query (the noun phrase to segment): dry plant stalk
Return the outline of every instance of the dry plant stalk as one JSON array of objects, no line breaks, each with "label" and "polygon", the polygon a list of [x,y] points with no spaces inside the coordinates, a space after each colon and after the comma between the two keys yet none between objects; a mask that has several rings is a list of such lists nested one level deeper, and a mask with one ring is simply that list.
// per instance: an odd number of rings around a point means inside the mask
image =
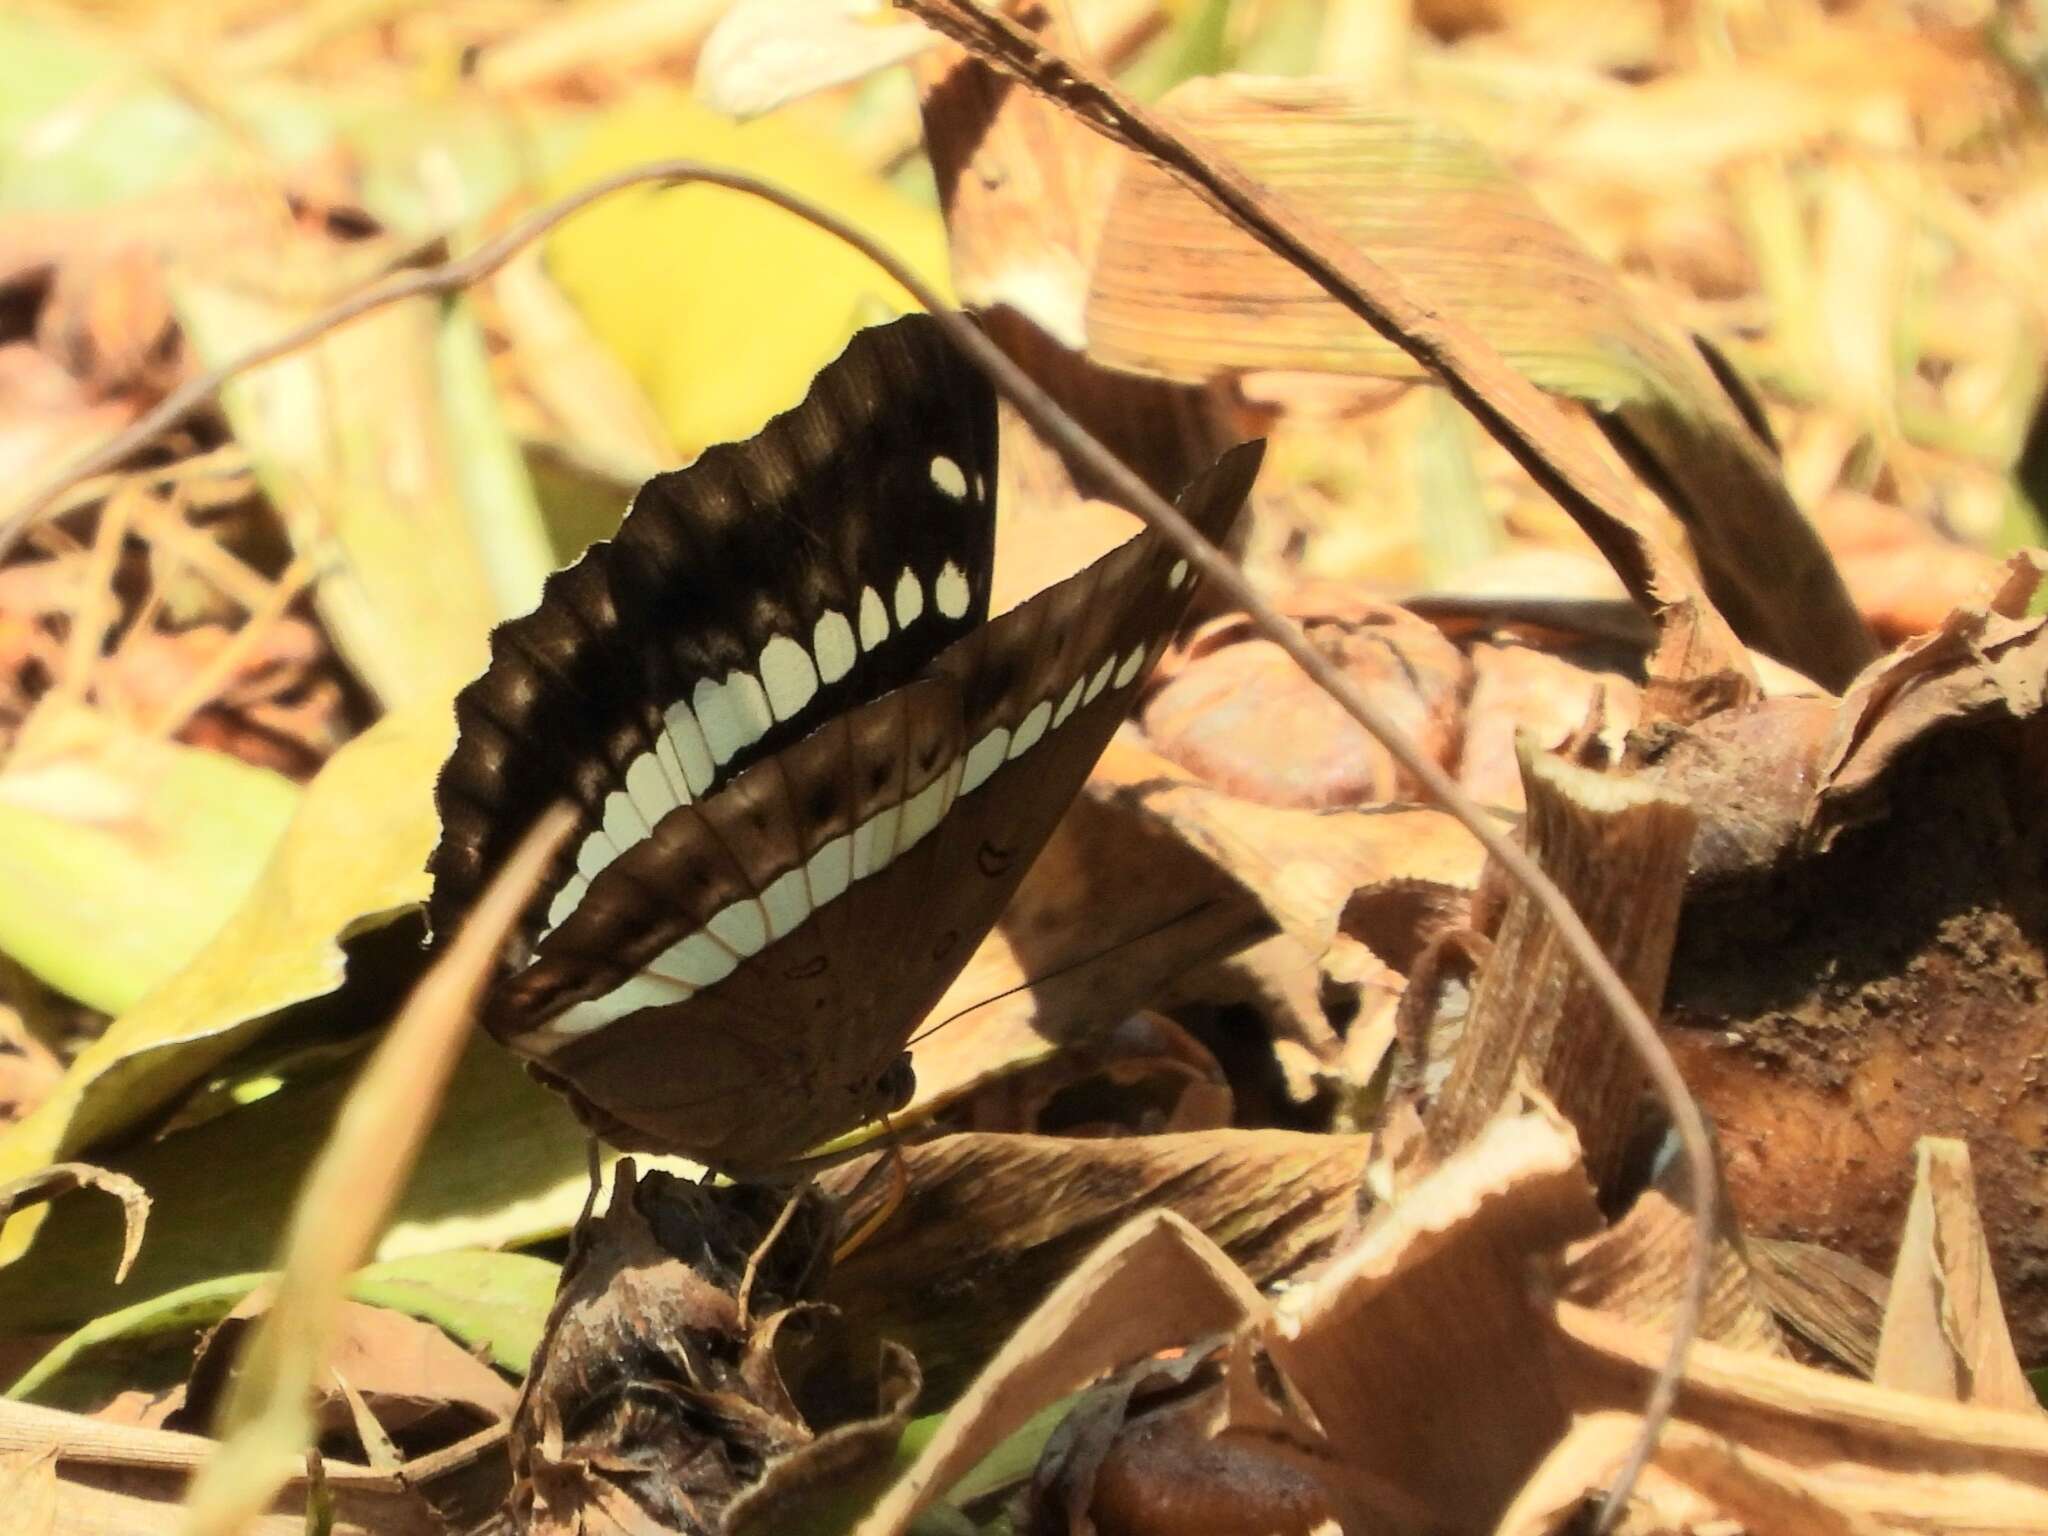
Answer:
[{"label": "dry plant stalk", "polygon": [[[1321,221],[1277,199],[1222,156],[1197,145],[1082,64],[1047,50],[1025,26],[963,0],[900,0],[900,4],[994,68],[1016,76],[1115,141],[1177,173],[1221,212],[1320,283],[1326,291],[1438,378],[1541,487],[1572,514],[1642,604],[1658,618],[1662,637],[1645,710],[1653,716],[1684,722],[1755,694],[1757,682],[1741,646],[1678,554],[1649,531],[1629,492],[1548,400],[1460,321],[1416,302],[1383,270]],[[1845,681],[1871,652],[1858,620],[1834,671]]]},{"label": "dry plant stalk", "polygon": [[[1506,1103],[1518,1076],[1527,1073],[1577,1129],[1595,1188],[1610,1189],[1633,1131],[1644,1083],[1640,1067],[1623,1053],[1581,974],[1561,948],[1548,918],[1518,889],[1510,895],[1446,1084],[1427,1107],[1424,1126],[1439,1156],[1471,1139]],[[1686,799],[1668,790],[1537,754],[1524,742],[1519,751],[1528,805],[1523,827],[1528,849],[1571,901],[1647,1010],[1658,1009],[1673,948],[1696,816]]]},{"label": "dry plant stalk", "polygon": [[576,824],[572,810],[560,805],[543,817],[498,874],[449,948],[422,980],[366,1065],[303,1189],[288,1232],[275,1302],[253,1336],[223,1411],[224,1434],[217,1452],[192,1481],[183,1528],[190,1536],[232,1536],[270,1504],[311,1437],[310,1389],[329,1352],[348,1277],[366,1258],[404,1184],[471,1026],[476,1003],[510,929],[556,850]]}]

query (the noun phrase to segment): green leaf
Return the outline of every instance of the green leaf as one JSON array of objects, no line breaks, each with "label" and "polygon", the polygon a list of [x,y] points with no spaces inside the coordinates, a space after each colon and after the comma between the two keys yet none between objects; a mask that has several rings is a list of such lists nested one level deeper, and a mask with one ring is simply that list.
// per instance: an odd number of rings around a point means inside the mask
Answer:
[{"label": "green leaf", "polygon": [[101,716],[73,710],[37,732],[36,747],[19,753],[0,777],[0,949],[60,990],[109,1014],[127,1009],[189,962],[232,914],[262,870],[299,796],[293,784],[278,775],[216,753],[143,735]]},{"label": "green leaf", "polygon": [[[270,1267],[307,1170],[325,1139],[350,1081],[346,1075],[290,1085],[265,1099],[194,1127],[100,1158],[103,1164],[134,1177],[152,1195],[151,1221],[133,1272],[124,1287],[112,1283],[121,1225],[111,1202],[68,1199],[47,1207],[48,1219],[30,1251],[0,1272],[0,1331],[25,1334],[72,1330],[140,1295],[171,1292]],[[561,1235],[574,1223],[588,1192],[588,1139],[560,1099],[532,1081],[512,1055],[479,1032],[460,1063],[415,1171],[376,1254],[379,1262],[472,1249],[514,1247]],[[464,1325],[511,1361],[523,1362],[526,1336],[481,1305]],[[424,1305],[423,1283],[412,1273],[412,1295]],[[449,1326],[453,1311],[433,1318]]]},{"label": "green leaf", "polygon": [[434,1324],[499,1368],[523,1376],[539,1345],[559,1277],[559,1265],[533,1256],[469,1249],[405,1257],[372,1265],[359,1272],[350,1292],[356,1300],[396,1310]]},{"label": "green leaf", "polygon": [[[238,909],[191,961],[128,1011],[78,1057],[52,1095],[28,1117],[0,1134],[0,1180],[15,1177],[127,1130],[163,1109],[263,1032],[279,1010],[332,992],[343,980],[342,936],[423,901],[428,887],[423,865],[438,833],[430,787],[453,736],[452,708],[445,693],[387,718],[336,754],[305,791],[265,868]],[[21,1212],[0,1235],[0,1262],[20,1254],[43,1211]],[[155,885],[157,899],[177,885]]]},{"label": "green leaf", "polygon": [[[541,1337],[560,1273],[557,1265],[526,1255],[467,1250],[376,1263],[359,1271],[350,1286],[350,1297],[433,1323],[467,1348],[482,1350],[492,1365],[523,1376]],[[224,1318],[272,1274],[258,1271],[212,1277],[96,1317],[55,1345],[5,1392],[6,1398],[89,1412],[136,1383],[132,1373],[135,1360],[168,1354],[176,1359],[178,1377],[189,1364],[192,1339]]]}]

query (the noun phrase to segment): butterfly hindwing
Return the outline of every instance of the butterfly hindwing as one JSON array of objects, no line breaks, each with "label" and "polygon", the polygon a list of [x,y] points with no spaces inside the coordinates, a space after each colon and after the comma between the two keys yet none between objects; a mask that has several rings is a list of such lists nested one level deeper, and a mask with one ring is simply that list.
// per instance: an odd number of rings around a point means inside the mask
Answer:
[{"label": "butterfly hindwing", "polygon": [[[492,1032],[537,1063],[566,1090],[587,1122],[618,1144],[684,1152],[732,1170],[773,1164],[865,1117],[871,1090],[902,1044],[892,1031],[865,1028],[861,985],[888,971],[893,935],[860,932],[865,890],[908,849],[920,818],[942,815],[963,754],[958,691],[949,682],[924,678],[832,719],[794,746],[745,770],[709,800],[672,811],[653,835],[597,875],[578,910],[542,940],[532,964],[495,993],[485,1015]],[[763,1116],[763,1101],[784,1107],[779,1116]]]},{"label": "butterfly hindwing", "polygon": [[688,468],[654,478],[637,495],[618,534],[548,581],[538,609],[494,632],[490,669],[457,698],[458,744],[436,787],[444,834],[432,858],[434,927],[445,930],[546,805],[569,797],[585,817],[530,909],[521,935],[528,945],[579,905],[593,877],[677,805],[699,801],[835,714],[902,683],[986,618],[992,555],[996,420],[989,386],[927,316],[913,316],[861,334],[819,376],[805,400],[745,443],[713,447]]},{"label": "butterfly hindwing", "polygon": [[[773,1168],[875,1111],[903,1044],[999,915],[1130,706],[1140,682],[1187,608],[1192,575],[1161,536],[1147,531],[1071,578],[945,648],[907,685],[829,719],[803,740],[741,772],[706,800],[669,811],[650,836],[593,877],[578,908],[541,941],[534,963],[493,999],[490,1025],[567,1089],[588,1122],[616,1141],[682,1151],[736,1172]],[[1211,538],[1222,536],[1247,494],[1260,454],[1253,446],[1230,453],[1183,495],[1182,507]]]}]

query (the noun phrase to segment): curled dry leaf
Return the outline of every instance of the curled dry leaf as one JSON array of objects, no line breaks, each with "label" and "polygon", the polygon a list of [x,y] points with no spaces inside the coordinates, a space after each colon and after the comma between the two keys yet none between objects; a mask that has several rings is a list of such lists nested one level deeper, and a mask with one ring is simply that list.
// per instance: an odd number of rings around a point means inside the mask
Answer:
[{"label": "curled dry leaf", "polygon": [[1372,1211],[1357,1241],[1308,1285],[1284,1299],[1265,1337],[1275,1363],[1313,1413],[1329,1460],[1347,1476],[1328,1488],[1346,1529],[1414,1530],[1417,1510],[1431,1510],[1440,1528],[1485,1530],[1565,1427],[1571,1406],[1528,1343],[1539,1329],[1528,1281],[1529,1262],[1595,1230],[1599,1220],[1570,1128],[1545,1104],[1498,1117],[1395,1200]]},{"label": "curled dry leaf", "polygon": [[44,1203],[81,1188],[93,1188],[118,1198],[123,1208],[124,1240],[115,1275],[117,1283],[125,1277],[141,1247],[151,1202],[144,1188],[125,1175],[85,1163],[67,1162],[50,1165],[0,1185],[0,1223],[17,1211]]},{"label": "curled dry leaf", "polygon": [[[350,1301],[343,1306],[335,1344],[315,1389],[315,1428],[325,1454],[377,1466],[378,1441],[398,1447],[407,1459],[441,1450],[483,1429],[509,1421],[519,1394],[511,1384],[432,1324],[383,1308]],[[202,1433],[215,1422],[228,1383],[256,1320],[270,1307],[269,1289],[259,1287],[207,1335],[197,1354],[181,1400],[165,1416],[162,1427]]]},{"label": "curled dry leaf", "polygon": [[[1289,657],[1241,616],[1214,621],[1195,634],[1141,712],[1146,733],[1163,755],[1226,792],[1270,805],[1316,808],[1418,798],[1422,789],[1398,769],[1391,755]],[[1393,606],[1364,601],[1338,588],[1295,592],[1283,605],[1329,662],[1371,694],[1427,755],[1446,768],[1456,763],[1469,671],[1465,658],[1436,627]]]},{"label": "curled dry leaf", "polygon": [[[1755,1536],[1806,1536],[1815,1531],[1867,1532],[1988,1530],[2031,1533],[2048,1529],[2048,1425],[2037,1412],[2013,1413],[1953,1404],[1858,1382],[1704,1341],[1693,1351],[1679,1396],[1678,1417],[1660,1440],[1648,1486],[1654,1497],[1669,1497],[1667,1479],[1688,1491],[1693,1518],[1730,1520]],[[1496,1529],[1517,1535],[1561,1530],[1554,1517],[1605,1481],[1633,1441],[1636,1408],[1664,1354],[1662,1338],[1609,1315],[1559,1303],[1539,1348],[1560,1388],[1578,1400],[1582,1416],[1528,1482]]]},{"label": "curled dry leaf", "polygon": [[1164,1349],[1240,1326],[1264,1311],[1259,1294],[1219,1249],[1176,1214],[1154,1210],[1127,1222],[1069,1273],[1007,1341],[909,1468],[856,1528],[856,1536],[899,1536],[913,1518],[1040,1409],[1101,1376]]},{"label": "curled dry leaf", "polygon": [[[1694,1230],[1691,1215],[1658,1189],[1645,1190],[1620,1220],[1603,1232],[1568,1249],[1559,1278],[1559,1295],[1574,1303],[1623,1316],[1654,1329],[1670,1329],[1691,1258]],[[1732,1226],[1715,1245],[1710,1280],[1700,1322],[1700,1336],[1752,1353],[1785,1355],[1788,1351],[1742,1249],[1731,1239]]]},{"label": "curled dry leaf", "polygon": [[1641,697],[1636,683],[1599,657],[1575,657],[1508,640],[1475,644],[1468,653],[1473,680],[1465,707],[1463,738],[1457,768],[1460,786],[1482,804],[1518,811],[1524,803],[1517,743],[1524,738],[1541,751],[1555,750],[1576,734],[1591,730],[1614,756],[1637,717]]},{"label": "curled dry leaf", "polygon": [[901,1349],[864,1350],[850,1343],[834,1310],[813,1301],[837,1228],[828,1204],[813,1186],[787,1191],[756,1185],[700,1186],[658,1171],[638,1174],[628,1159],[621,1162],[607,1211],[582,1223],[513,1428],[513,1511],[522,1529],[533,1532],[674,1532],[768,1528],[822,1495],[840,1495],[890,1460],[920,1383],[914,1360]]}]

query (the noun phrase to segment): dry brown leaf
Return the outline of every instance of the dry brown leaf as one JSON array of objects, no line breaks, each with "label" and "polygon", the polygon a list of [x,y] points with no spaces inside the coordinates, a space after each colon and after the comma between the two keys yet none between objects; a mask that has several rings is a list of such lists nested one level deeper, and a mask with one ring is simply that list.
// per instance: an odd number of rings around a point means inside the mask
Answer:
[{"label": "dry brown leaf", "polygon": [[2048,693],[2048,645],[2041,620],[2023,616],[2048,558],[2028,551],[2011,558],[1996,589],[1986,600],[1953,612],[1938,630],[1908,642],[1864,675],[1844,697],[1837,731],[1822,766],[1824,778],[1809,815],[1823,836],[1842,825],[1891,764],[1907,748],[1941,727],[1988,718],[2028,718],[2037,715]]},{"label": "dry brown leaf", "polygon": [[[0,1400],[0,1465],[56,1453],[58,1532],[171,1532],[180,1529],[179,1501],[195,1470],[215,1451],[217,1443],[191,1434],[105,1422],[35,1405]],[[390,1475],[330,1459],[323,1473],[334,1511],[333,1536],[446,1536],[451,1516],[480,1521],[497,1507],[507,1490],[502,1432],[493,1431]],[[309,1485],[304,1475],[293,1475],[270,1507],[242,1528],[252,1536],[305,1536]],[[0,1513],[11,1518],[13,1507],[0,1501]]]},{"label": "dry brown leaf", "polygon": [[53,1536],[59,1526],[58,1451],[54,1445],[39,1450],[21,1451],[0,1455],[0,1509],[7,1509],[11,1529],[21,1536]]},{"label": "dry brown leaf", "polygon": [[[867,1243],[839,1262],[823,1293],[864,1337],[899,1339],[916,1353],[928,1379],[927,1412],[953,1398],[1042,1300],[1138,1210],[1165,1208],[1220,1247],[1251,1284],[1266,1286],[1299,1275],[1330,1252],[1351,1223],[1369,1139],[1290,1132],[1222,1131],[1087,1141],[1016,1135],[958,1135],[903,1148],[904,1202]],[[888,1172],[852,1166],[826,1174],[827,1188],[850,1195],[845,1224],[856,1230],[890,1201]]]},{"label": "dry brown leaf", "polygon": [[1212,1333],[1233,1330],[1265,1309],[1259,1294],[1217,1247],[1177,1214],[1154,1211],[1131,1220],[1076,1267],[1005,1344],[910,1467],[856,1529],[856,1536],[898,1536],[911,1520],[1038,1410],[1100,1376],[1153,1353]]},{"label": "dry brown leaf", "polygon": [[1999,1297],[1977,1203],[1968,1145],[1957,1139],[1927,1137],[1916,1146],[1917,1171],[1892,1280],[1872,1378],[1879,1385],[1992,1408],[2039,1413],[2040,1404],[2017,1359]]},{"label": "dry brown leaf", "polygon": [[1413,1530],[1412,1506],[1429,1510],[1439,1529],[1485,1529],[1565,1429],[1570,1406],[1532,1342],[1540,1325],[1531,1306],[1528,1264],[1599,1225],[1572,1129],[1540,1102],[1527,1111],[1501,1115],[1393,1202],[1373,1210],[1358,1241],[1306,1286],[1286,1296],[1264,1338],[1275,1362],[1315,1415],[1334,1463],[1377,1488],[1399,1490],[1411,1508],[1359,1506],[1355,1489],[1329,1489],[1347,1529]]},{"label": "dry brown leaf", "polygon": [[[1198,630],[1164,666],[1140,718],[1158,752],[1225,792],[1270,805],[1317,808],[1419,798],[1422,792],[1386,751],[1286,654],[1241,617],[1225,617]],[[1366,601],[1341,588],[1310,588],[1290,594],[1278,603],[1330,663],[1373,696],[1402,730],[1442,767],[1455,762],[1469,677],[1467,662],[1435,626],[1394,606]]]},{"label": "dry brown leaf", "polygon": [[[395,1442],[404,1453],[397,1461],[445,1448],[487,1427],[508,1421],[518,1396],[516,1388],[431,1323],[384,1308],[348,1301],[341,1310],[336,1341],[315,1390],[317,1431],[323,1437],[362,1431],[366,1465],[382,1466],[376,1451]],[[201,1431],[210,1425],[254,1322],[269,1309],[270,1293],[260,1289],[239,1305],[207,1337],[196,1356],[184,1402],[166,1421],[167,1428]]]},{"label": "dry brown leaf", "polygon": [[1817,1244],[1755,1237],[1745,1244],[1757,1283],[1774,1315],[1792,1332],[1860,1376],[1868,1377],[1873,1367],[1890,1283],[1886,1276],[1855,1259]]},{"label": "dry brown leaf", "polygon": [[[1691,1487],[1758,1536],[1802,1536],[1813,1530],[1864,1532],[2048,1532],[2048,1424],[2039,1413],[2013,1413],[1944,1402],[1857,1382],[1779,1360],[1703,1342],[1695,1346],[1685,1372],[1676,1419],[1652,1465]],[[1558,1384],[1588,1415],[1606,1407],[1634,1414],[1667,1350],[1664,1337],[1614,1317],[1560,1303],[1546,1345]],[[1572,1481],[1606,1475],[1574,1448]],[[1556,1476],[1539,1472],[1536,1482],[1550,1485],[1540,1501],[1556,1506]],[[1626,1433],[1605,1433],[1617,1461]],[[1544,1529],[1524,1521],[1516,1530]]]},{"label": "dry brown leaf", "polygon": [[[1460,133],[1421,116],[1400,114],[1346,82],[1231,78],[1191,80],[1164,100],[1162,111],[1295,205],[1311,209],[1409,291],[1463,320],[1534,384],[1587,402],[1616,447],[1670,509],[1629,512],[1633,541],[1679,545],[1689,535],[1714,600],[1749,641],[1839,686],[1873,651],[1819,540],[1793,504],[1771,457],[1686,340],[1640,304],[1529,193]],[[1119,365],[1182,380],[1256,367],[1418,375],[1415,359],[1359,324],[1313,279],[1223,220],[1162,167],[1136,167],[1118,187],[1091,296],[1088,327],[1100,356]],[[1611,534],[1570,502],[1566,506],[1630,579]]]},{"label": "dry brown leaf", "polygon": [[[1607,1230],[1568,1249],[1559,1279],[1559,1295],[1575,1304],[1610,1312],[1653,1328],[1670,1329],[1683,1292],[1696,1231],[1692,1216],[1655,1187],[1639,1196],[1625,1215]],[[1698,1336],[1754,1353],[1786,1355],[1786,1344],[1763,1300],[1763,1289],[1753,1278],[1745,1252],[1725,1236],[1716,1243]]]}]

